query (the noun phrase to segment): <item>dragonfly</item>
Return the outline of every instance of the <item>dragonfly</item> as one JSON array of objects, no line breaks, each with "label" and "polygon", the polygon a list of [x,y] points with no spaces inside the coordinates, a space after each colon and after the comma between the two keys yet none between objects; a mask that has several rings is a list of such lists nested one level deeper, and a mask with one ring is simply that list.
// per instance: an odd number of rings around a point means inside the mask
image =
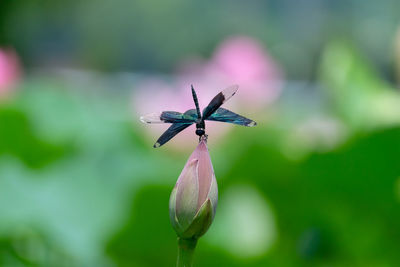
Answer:
[{"label": "dragonfly", "polygon": [[210,102],[207,107],[203,109],[202,114],[200,111],[197,95],[193,85],[191,85],[192,96],[195,104],[195,109],[190,109],[183,113],[172,111],[164,111],[156,113],[151,113],[140,117],[140,120],[144,123],[152,124],[157,123],[170,123],[172,124],[157,140],[153,147],[158,148],[166,143],[179,133],[193,124],[197,125],[195,133],[199,137],[199,141],[203,138],[207,138],[205,131],[205,121],[214,121],[230,123],[250,127],[257,126],[256,122],[252,120],[221,107],[221,105],[231,98],[238,91],[238,85],[234,85],[227,88],[216,95]]}]

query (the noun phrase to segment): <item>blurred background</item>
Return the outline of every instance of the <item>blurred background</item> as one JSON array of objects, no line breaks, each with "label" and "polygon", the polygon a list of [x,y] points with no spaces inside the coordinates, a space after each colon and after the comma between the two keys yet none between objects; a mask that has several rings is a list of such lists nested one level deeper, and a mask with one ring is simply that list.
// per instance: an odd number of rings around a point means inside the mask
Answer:
[{"label": "blurred background", "polygon": [[0,4],[0,266],[174,266],[176,258],[176,236],[169,222],[168,205],[169,195],[187,159],[198,143],[192,126],[161,148],[153,150],[152,145],[167,125],[144,125],[139,122],[140,115],[163,110],[183,111],[193,107],[189,84],[195,85],[202,108],[221,90],[233,84],[240,85],[238,93],[224,106],[258,122],[258,127],[250,128],[208,122],[209,148],[219,186],[219,204],[217,214],[211,229],[198,243],[194,266],[399,266],[400,259],[400,2],[396,0],[363,0],[254,1],[114,0],[57,1],[49,0],[2,0]]}]

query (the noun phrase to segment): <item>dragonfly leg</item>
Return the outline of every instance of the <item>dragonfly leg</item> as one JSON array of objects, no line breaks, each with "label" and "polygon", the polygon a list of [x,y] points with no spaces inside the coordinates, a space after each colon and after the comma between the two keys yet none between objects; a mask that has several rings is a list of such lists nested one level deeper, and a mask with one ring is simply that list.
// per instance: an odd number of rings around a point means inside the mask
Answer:
[{"label": "dragonfly leg", "polygon": [[208,135],[206,134],[199,136],[199,141],[200,143],[203,139],[206,143],[208,139]]}]

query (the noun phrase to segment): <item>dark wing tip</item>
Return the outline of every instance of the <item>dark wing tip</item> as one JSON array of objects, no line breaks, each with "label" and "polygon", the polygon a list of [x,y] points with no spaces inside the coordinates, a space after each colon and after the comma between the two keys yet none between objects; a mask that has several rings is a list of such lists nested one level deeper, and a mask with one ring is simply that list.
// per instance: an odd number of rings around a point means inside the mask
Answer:
[{"label": "dark wing tip", "polygon": [[246,126],[251,127],[253,127],[257,125],[258,124],[254,121],[249,122]]},{"label": "dark wing tip", "polygon": [[156,142],[153,146],[153,148],[157,148],[161,146],[160,143]]}]

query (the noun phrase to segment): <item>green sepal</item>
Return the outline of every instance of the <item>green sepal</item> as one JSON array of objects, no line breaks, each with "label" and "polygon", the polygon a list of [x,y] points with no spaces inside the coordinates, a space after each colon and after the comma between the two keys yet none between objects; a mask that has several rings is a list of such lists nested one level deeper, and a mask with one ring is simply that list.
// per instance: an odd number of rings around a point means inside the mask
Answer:
[{"label": "green sepal", "polygon": [[183,238],[198,238],[205,234],[210,226],[213,220],[213,211],[212,204],[210,199],[207,199],[200,208],[189,227],[181,234],[178,233],[179,236]]}]

